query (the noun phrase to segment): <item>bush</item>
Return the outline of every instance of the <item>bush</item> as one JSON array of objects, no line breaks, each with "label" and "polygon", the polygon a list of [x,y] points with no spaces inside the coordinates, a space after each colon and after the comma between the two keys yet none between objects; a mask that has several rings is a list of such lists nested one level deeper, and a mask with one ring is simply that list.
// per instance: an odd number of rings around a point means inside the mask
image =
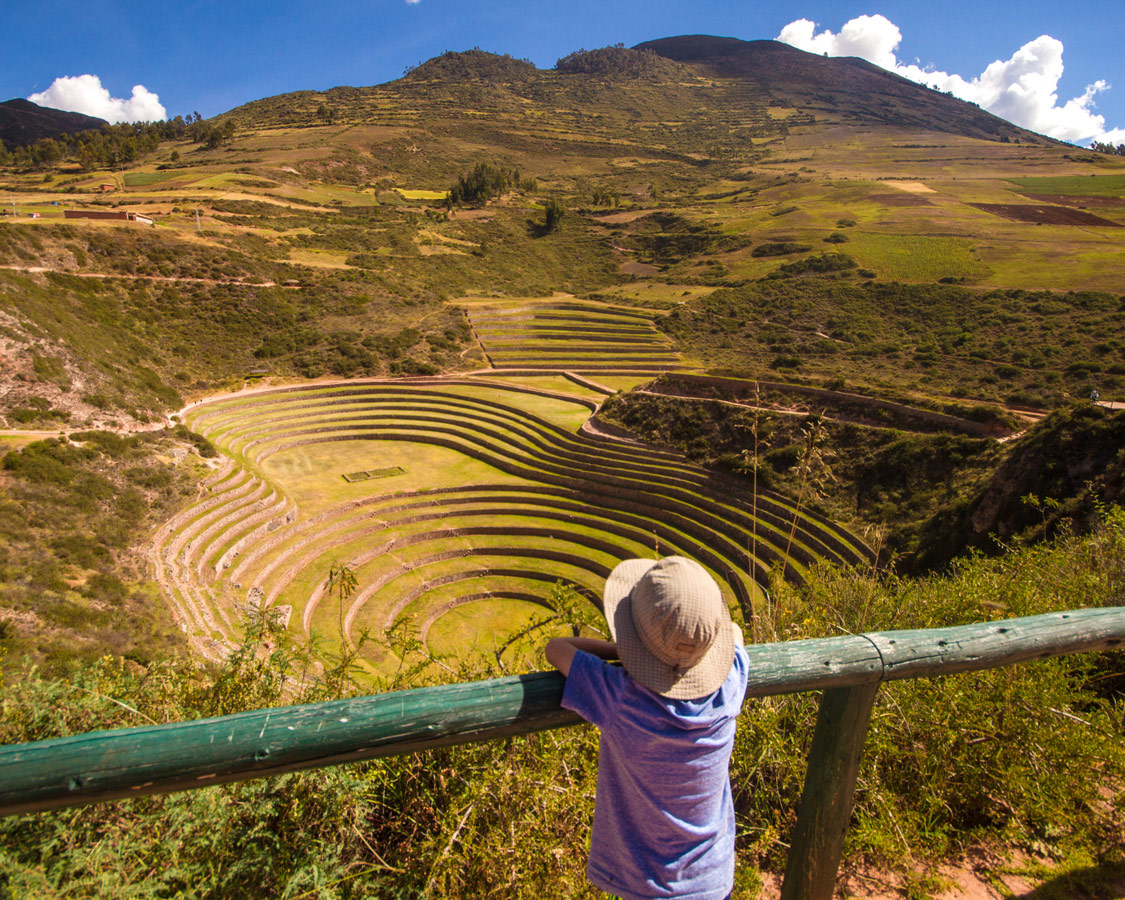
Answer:
[{"label": "bush", "polygon": [[809,257],[782,265],[779,269],[770,274],[769,278],[794,276],[805,274],[816,274],[845,271],[856,268],[857,264],[854,258],[844,253],[838,252],[833,252]]},{"label": "bush", "polygon": [[206,458],[213,458],[218,456],[218,451],[210,441],[204,436],[190,430],[184,424],[179,424],[172,429],[172,434],[177,437],[191,442],[195,447],[200,456]]},{"label": "bush", "polygon": [[758,258],[767,257],[772,257],[804,252],[812,249],[810,244],[803,244],[787,241],[780,242],[765,242],[757,246],[752,250],[751,255]]},{"label": "bush", "polygon": [[440,371],[436,365],[411,358],[407,358],[402,360],[397,360],[391,363],[390,370],[392,374],[409,376],[414,375],[428,376],[438,374]]},{"label": "bush", "polygon": [[560,228],[566,212],[565,206],[561,202],[554,198],[549,198],[546,202],[544,209],[545,220],[544,225],[545,232],[549,233],[555,231]]}]

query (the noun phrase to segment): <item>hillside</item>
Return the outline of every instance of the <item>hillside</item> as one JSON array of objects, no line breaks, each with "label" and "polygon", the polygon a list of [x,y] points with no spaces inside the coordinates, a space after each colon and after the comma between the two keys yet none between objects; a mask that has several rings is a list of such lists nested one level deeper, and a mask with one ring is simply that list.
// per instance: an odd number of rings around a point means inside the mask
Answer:
[{"label": "hillside", "polygon": [[1011,140],[1047,144],[1051,141],[1005,121],[972,104],[920,85],[856,57],[822,57],[776,41],[752,41],[696,35],[669,38],[641,43],[636,49],[649,51],[724,79],[740,80],[768,95],[775,105],[796,107],[813,115],[820,124],[841,123],[856,127],[886,125],[909,130],[935,131],[988,140]]},{"label": "hillside", "polygon": [[[955,284],[983,310],[997,291],[1115,291],[1125,280],[1120,226],[1125,223],[1125,162],[1065,147],[1004,125],[978,109],[853,60],[826,59],[774,43],[683,36],[639,47],[576,51],[550,70],[482,51],[444,54],[386,85],[302,92],[256,101],[166,141],[122,173],[82,169],[79,160],[4,170],[0,182],[14,201],[3,218],[15,227],[0,236],[0,267],[129,278],[108,290],[155,290],[155,278],[192,291],[204,318],[217,319],[232,287],[248,299],[236,356],[199,354],[171,335],[149,369],[181,397],[264,369],[281,376],[389,374],[393,358],[342,355],[340,341],[381,342],[428,319],[430,305],[482,294],[535,295],[561,291],[664,309],[679,304],[687,320],[709,315],[706,297],[718,289],[740,290],[765,278],[813,279],[830,299],[834,282]],[[917,388],[1053,404],[1066,393],[1018,360],[1018,322],[1001,330],[1011,348],[965,346],[964,361],[982,371],[969,377],[933,369]],[[43,346],[33,351],[82,373],[83,394],[108,396],[115,415],[156,407],[138,390],[117,391],[107,371],[79,353],[41,306],[22,304],[9,352],[17,360],[38,328]],[[779,358],[801,359],[801,377],[845,377],[851,385],[886,390],[877,354],[849,355],[855,366],[812,364],[826,344],[741,358],[726,348],[699,345],[682,330],[675,337],[704,355],[694,362],[766,373]],[[355,312],[277,336],[272,284],[287,285],[293,299],[326,290],[365,297],[370,309],[399,309],[390,318]],[[446,211],[441,200],[451,185],[481,164],[500,166],[513,183],[494,200]],[[151,215],[156,229],[57,219],[68,208],[110,211],[125,207]],[[412,356],[416,372],[471,367],[472,354],[463,342],[449,352],[422,346]],[[1098,354],[1082,354],[1083,370],[1113,389],[1115,335],[1102,331]],[[548,198],[570,210],[563,228],[547,236],[536,231]],[[950,338],[927,334],[924,321],[910,338],[919,359]],[[457,341],[456,312],[450,309],[436,339]],[[1079,311],[1077,329],[1106,328],[1105,318]],[[1027,376],[1007,387],[986,362]],[[9,403],[24,406],[31,383],[24,380]],[[78,395],[72,408],[97,423]],[[31,373],[30,356],[13,371]],[[48,277],[28,271],[29,286]]]},{"label": "hillside", "polygon": [[19,97],[0,104],[0,141],[10,149],[30,145],[40,140],[88,130],[96,130],[108,124],[105,120],[87,115],[43,107]]}]

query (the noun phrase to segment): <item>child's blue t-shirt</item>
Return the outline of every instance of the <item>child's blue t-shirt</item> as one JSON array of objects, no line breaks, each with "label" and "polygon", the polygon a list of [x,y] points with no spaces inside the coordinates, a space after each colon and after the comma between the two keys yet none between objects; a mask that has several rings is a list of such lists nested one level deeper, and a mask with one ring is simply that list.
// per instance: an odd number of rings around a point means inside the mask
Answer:
[{"label": "child's blue t-shirt", "polygon": [[594,885],[627,900],[651,900],[674,897],[680,900],[725,900],[733,886],[735,824],[729,777],[729,760],[733,746],[735,723],[747,686],[748,657],[738,645],[730,674],[716,693],[694,700],[677,700],[661,696],[639,684],[622,669],[584,652],[575,653],[561,703],[598,727],[601,732],[596,799],[587,876]]}]

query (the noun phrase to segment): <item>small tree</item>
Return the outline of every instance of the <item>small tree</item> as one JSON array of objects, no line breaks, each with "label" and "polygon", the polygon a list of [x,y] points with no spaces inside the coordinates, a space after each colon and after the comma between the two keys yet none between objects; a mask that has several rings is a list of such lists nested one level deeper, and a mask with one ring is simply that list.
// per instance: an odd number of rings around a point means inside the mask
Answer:
[{"label": "small tree", "polygon": [[829,483],[835,481],[836,477],[831,469],[830,463],[835,454],[825,444],[825,431],[823,422],[819,416],[810,416],[802,427],[802,443],[797,465],[798,485],[797,501],[793,511],[793,518],[782,564],[782,575],[789,562],[790,553],[798,526],[803,503],[807,495],[819,500]]},{"label": "small tree", "polygon": [[545,208],[545,220],[544,227],[546,232],[548,233],[558,230],[566,213],[565,207],[558,199],[551,198],[546,201]]},{"label": "small tree", "polygon": [[344,615],[343,608],[346,601],[354,592],[358,586],[358,581],[353,569],[348,564],[338,564],[334,563],[330,568],[326,586],[328,593],[337,597],[339,605],[339,629],[341,640],[344,640]]}]

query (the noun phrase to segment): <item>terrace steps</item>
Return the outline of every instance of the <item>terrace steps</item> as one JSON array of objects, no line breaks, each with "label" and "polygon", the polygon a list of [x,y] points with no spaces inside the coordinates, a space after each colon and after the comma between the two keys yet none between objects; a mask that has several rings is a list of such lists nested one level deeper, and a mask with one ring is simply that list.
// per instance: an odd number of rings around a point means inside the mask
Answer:
[{"label": "terrace steps", "polygon": [[[187,415],[191,427],[209,437],[229,458],[195,505],[162,528],[157,540],[158,573],[181,623],[213,656],[236,640],[246,609],[292,608],[289,629],[358,644],[361,631],[378,635],[405,614],[425,642],[436,628],[448,637],[476,617],[510,609],[512,627],[550,615],[550,592],[559,581],[596,604],[600,585],[617,559],[675,552],[696,558],[714,573],[731,604],[749,616],[771,568],[782,564],[787,577],[800,581],[806,568],[821,560],[850,564],[871,558],[864,543],[814,515],[795,516],[791,501],[765,492],[752,499],[742,484],[700,469],[674,453],[588,436],[529,411],[533,403],[576,404],[589,413],[597,402],[561,393],[468,377],[287,388],[197,405]],[[302,453],[357,453],[372,440],[409,460],[410,446],[438,448],[490,467],[502,480],[465,484],[411,486],[398,490],[376,479],[346,490],[370,492],[309,513],[271,474],[279,463]],[[325,589],[327,572],[338,561],[353,567],[360,587],[343,605]],[[386,659],[387,645],[375,640],[370,662]],[[784,553],[790,530],[795,534],[787,559]],[[580,374],[570,373],[572,382],[588,384]],[[462,617],[446,628],[444,616]]]},{"label": "terrace steps", "polygon": [[677,371],[686,367],[670,340],[655,327],[651,311],[588,303],[549,300],[496,306],[474,305],[467,310],[472,327],[491,365],[497,369],[523,368],[537,370],[560,368],[586,372],[595,372],[626,368],[647,372]]}]

